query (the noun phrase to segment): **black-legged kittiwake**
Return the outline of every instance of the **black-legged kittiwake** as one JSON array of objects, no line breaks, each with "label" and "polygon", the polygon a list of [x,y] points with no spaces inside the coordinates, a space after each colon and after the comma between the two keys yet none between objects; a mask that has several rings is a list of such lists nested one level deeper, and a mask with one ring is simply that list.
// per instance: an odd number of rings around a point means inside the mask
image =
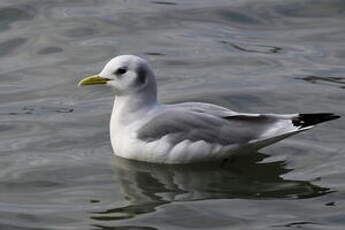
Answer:
[{"label": "black-legged kittiwake", "polygon": [[86,78],[80,81],[79,85],[106,84],[114,90],[116,96],[110,123],[110,131],[111,141],[115,155],[130,159],[150,162],[172,164],[181,164],[226,159],[233,155],[260,149],[295,134],[309,129],[320,123],[340,117],[331,113],[301,114],[255,114],[239,113],[223,107],[206,103],[192,102],[168,105],[158,104],[157,99],[157,90],[155,76],[148,63],[142,58],[131,55],[123,55],[111,59],[100,73]]}]

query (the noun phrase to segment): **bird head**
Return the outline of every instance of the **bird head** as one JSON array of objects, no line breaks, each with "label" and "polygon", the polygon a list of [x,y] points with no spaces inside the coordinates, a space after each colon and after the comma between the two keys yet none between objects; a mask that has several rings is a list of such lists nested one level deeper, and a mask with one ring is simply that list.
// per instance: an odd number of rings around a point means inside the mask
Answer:
[{"label": "bird head", "polygon": [[87,77],[80,81],[78,85],[81,86],[99,84],[104,84],[111,87],[118,96],[122,95],[131,94],[141,91],[146,88],[150,88],[155,87],[155,80],[153,72],[147,62],[143,59],[137,56],[131,55],[122,55],[114,58],[109,61],[105,66],[102,71],[98,74]]}]

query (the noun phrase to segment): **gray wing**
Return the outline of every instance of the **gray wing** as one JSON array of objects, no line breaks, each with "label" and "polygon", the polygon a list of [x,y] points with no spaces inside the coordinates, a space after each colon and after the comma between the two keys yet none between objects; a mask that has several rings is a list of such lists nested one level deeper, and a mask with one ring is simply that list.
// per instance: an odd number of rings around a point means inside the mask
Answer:
[{"label": "gray wing", "polygon": [[212,115],[219,117],[224,117],[233,115],[237,115],[238,113],[234,111],[224,107],[212,104],[207,103],[195,102],[184,102],[186,103],[181,103],[172,105],[168,105],[169,109],[186,110],[193,112]]},{"label": "gray wing", "polygon": [[[215,144],[215,143],[223,145],[242,144],[264,137],[270,130],[276,126],[278,127],[282,119],[271,115],[253,115],[239,114],[224,108],[219,115],[212,110],[199,109],[199,111],[196,109],[189,106],[181,107],[172,106],[165,109],[151,118],[149,121],[138,130],[137,137],[142,140],[148,142],[154,141],[163,137],[163,136],[167,136],[169,141],[173,144],[176,144],[186,139],[194,142],[202,140],[209,143]],[[290,119],[285,119],[289,125],[292,124]]]}]

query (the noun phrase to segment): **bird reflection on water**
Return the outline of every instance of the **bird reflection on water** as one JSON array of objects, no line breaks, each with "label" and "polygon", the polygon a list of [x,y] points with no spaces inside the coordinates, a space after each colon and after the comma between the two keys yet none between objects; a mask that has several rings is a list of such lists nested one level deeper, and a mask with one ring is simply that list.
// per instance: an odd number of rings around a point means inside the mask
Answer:
[{"label": "bird reflection on water", "polygon": [[[115,174],[120,182],[123,195],[128,202],[127,206],[119,207],[92,213],[91,219],[99,221],[114,221],[132,218],[138,215],[153,212],[160,205],[176,202],[217,199],[254,199],[258,200],[277,199],[302,199],[316,197],[332,192],[329,188],[319,187],[307,181],[299,181],[283,179],[282,176],[293,169],[286,169],[286,164],[284,161],[266,162],[261,161],[269,156],[262,153],[256,152],[225,164],[215,163],[208,163],[192,165],[162,165],[128,160],[116,157],[114,157],[114,164]],[[99,228],[103,225],[97,225]]]}]

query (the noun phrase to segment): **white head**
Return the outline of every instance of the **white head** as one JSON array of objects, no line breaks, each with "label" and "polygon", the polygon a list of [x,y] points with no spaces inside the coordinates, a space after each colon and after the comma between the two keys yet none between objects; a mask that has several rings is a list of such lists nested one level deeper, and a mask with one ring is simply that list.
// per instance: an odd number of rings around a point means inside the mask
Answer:
[{"label": "white head", "polygon": [[147,62],[143,59],[139,57],[132,55],[122,55],[114,58],[109,61],[98,75],[94,75],[86,78],[79,82],[79,85],[105,84],[111,87],[114,91],[116,96],[122,96],[134,94],[152,94],[156,95],[156,84],[154,75],[150,67]]}]

